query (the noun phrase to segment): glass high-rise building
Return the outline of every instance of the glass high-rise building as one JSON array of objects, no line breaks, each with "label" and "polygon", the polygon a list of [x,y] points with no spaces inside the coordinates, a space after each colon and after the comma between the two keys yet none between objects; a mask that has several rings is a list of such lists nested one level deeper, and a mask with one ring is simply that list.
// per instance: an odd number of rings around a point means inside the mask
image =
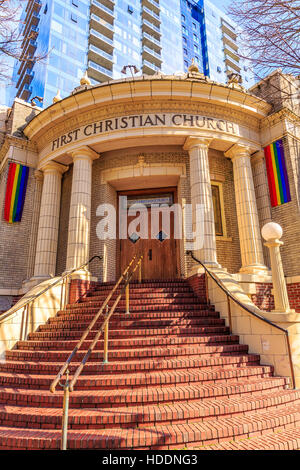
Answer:
[{"label": "glass high-rise building", "polygon": [[248,88],[254,84],[254,76],[249,67],[249,63],[239,57],[240,47],[238,40],[238,27],[228,16],[208,0],[180,0],[181,6],[181,17],[183,41],[184,71],[187,71],[193,57],[198,66],[200,71],[213,80],[222,83],[226,83],[228,75],[232,73],[237,73],[241,76],[243,85]]},{"label": "glass high-rise building", "polygon": [[[143,73],[150,75],[160,71],[165,74],[171,74],[186,71],[193,58],[198,62],[199,69],[216,81],[226,82],[226,68],[231,67],[242,71],[236,53],[236,36],[231,22],[222,13],[206,0],[196,2],[181,0],[28,0],[22,15],[24,37],[22,59],[15,64],[13,79],[16,86],[12,98],[16,96],[27,101],[37,96],[43,98],[43,107],[51,104],[58,89],[62,98],[66,96],[77,86],[86,69],[93,85],[112,79],[123,77],[122,70],[125,65],[134,65]],[[34,63],[31,59],[34,55],[42,59]]]}]

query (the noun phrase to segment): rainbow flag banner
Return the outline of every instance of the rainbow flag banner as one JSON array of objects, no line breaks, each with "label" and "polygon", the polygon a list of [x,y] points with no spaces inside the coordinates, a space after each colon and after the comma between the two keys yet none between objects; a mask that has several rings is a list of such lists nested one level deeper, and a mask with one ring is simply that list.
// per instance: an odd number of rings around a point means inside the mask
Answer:
[{"label": "rainbow flag banner", "polygon": [[282,139],[275,142],[264,148],[265,157],[267,172],[268,181],[271,203],[272,207],[275,207],[291,201],[291,198],[284,151]]},{"label": "rainbow flag banner", "polygon": [[17,222],[21,221],[26,192],[27,185],[29,172],[29,168],[20,164],[10,163],[9,167],[6,191],[4,211],[4,219],[10,223]]}]

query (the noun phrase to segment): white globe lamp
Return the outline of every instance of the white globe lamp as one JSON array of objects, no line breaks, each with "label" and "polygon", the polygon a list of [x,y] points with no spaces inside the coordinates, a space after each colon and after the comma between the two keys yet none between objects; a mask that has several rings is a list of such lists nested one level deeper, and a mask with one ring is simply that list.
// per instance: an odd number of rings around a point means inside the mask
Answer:
[{"label": "white globe lamp", "polygon": [[261,233],[263,237],[266,241],[275,240],[280,240],[282,236],[283,232],[282,227],[277,223],[273,222],[269,222],[262,227]]}]

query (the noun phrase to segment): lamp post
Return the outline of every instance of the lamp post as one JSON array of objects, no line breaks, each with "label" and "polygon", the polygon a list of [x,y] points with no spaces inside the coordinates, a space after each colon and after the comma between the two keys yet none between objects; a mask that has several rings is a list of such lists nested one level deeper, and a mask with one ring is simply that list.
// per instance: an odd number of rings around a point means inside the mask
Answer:
[{"label": "lamp post", "polygon": [[288,313],[293,311],[290,308],[286,284],[285,281],[282,263],[280,251],[280,246],[284,245],[280,239],[283,233],[282,227],[278,224],[273,222],[269,222],[263,226],[261,232],[263,237],[266,241],[265,246],[269,247],[272,274],[275,308],[274,312]]}]

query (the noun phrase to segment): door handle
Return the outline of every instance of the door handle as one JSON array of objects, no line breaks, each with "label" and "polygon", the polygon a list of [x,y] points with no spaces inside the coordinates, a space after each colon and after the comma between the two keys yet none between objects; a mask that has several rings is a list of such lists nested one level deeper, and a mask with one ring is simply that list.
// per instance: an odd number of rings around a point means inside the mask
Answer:
[{"label": "door handle", "polygon": [[152,249],[149,249],[148,254],[148,258],[151,262],[152,258]]}]

